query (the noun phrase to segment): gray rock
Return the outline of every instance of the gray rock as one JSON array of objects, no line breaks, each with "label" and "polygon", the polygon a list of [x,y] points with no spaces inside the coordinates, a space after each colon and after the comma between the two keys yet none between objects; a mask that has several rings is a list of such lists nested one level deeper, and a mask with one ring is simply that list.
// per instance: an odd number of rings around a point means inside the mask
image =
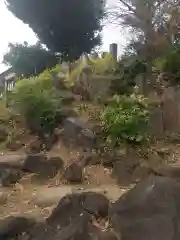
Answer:
[{"label": "gray rock", "polygon": [[162,176],[167,177],[180,179],[180,165],[174,164],[169,164],[167,165],[162,165],[155,168],[153,168],[154,173],[160,176]]},{"label": "gray rock", "polygon": [[85,153],[81,156],[80,157],[79,162],[80,166],[85,167],[89,165],[95,165],[100,164],[100,159],[96,153],[91,153],[93,152],[87,153],[89,152]]},{"label": "gray rock", "polygon": [[37,174],[41,173],[41,172],[45,166],[47,162],[47,158],[44,154],[40,153],[38,154],[31,154],[27,155],[27,157],[25,161],[23,166],[23,170],[31,173],[37,173]]},{"label": "gray rock", "polygon": [[72,92],[66,90],[62,91],[62,89],[59,93],[59,94],[62,99],[62,103],[65,104],[71,104],[73,102],[74,98],[73,94],[72,93]]},{"label": "gray rock", "polygon": [[49,134],[51,135],[47,134],[48,135],[44,136],[43,140],[43,144],[46,151],[50,151],[54,145],[58,140],[58,135],[54,133],[55,134]]},{"label": "gray rock", "polygon": [[60,76],[56,73],[52,73],[52,79],[54,87],[58,90],[62,90],[66,89],[64,82],[65,78],[65,76]]},{"label": "gray rock", "polygon": [[12,169],[12,168],[10,169],[4,169],[2,170],[1,168],[0,175],[0,179],[2,186],[3,186],[7,187],[17,183],[22,177],[23,175],[22,171],[16,169]]},{"label": "gray rock", "polygon": [[133,173],[137,166],[138,166],[138,162],[134,159],[129,159],[125,157],[120,160],[113,163],[113,175],[117,180],[119,184],[123,185],[127,185],[133,182]]},{"label": "gray rock", "polygon": [[4,155],[0,156],[0,170],[1,172],[1,167],[2,169],[7,168],[22,169],[24,162],[26,158],[26,155],[24,154],[20,155]]},{"label": "gray rock", "polygon": [[172,240],[180,238],[180,218],[179,214],[180,208],[180,184],[176,181],[169,178],[157,177],[152,177],[140,183],[130,191],[126,193],[115,202],[110,210],[110,215],[113,227],[114,227],[116,232],[120,235],[122,240],[166,240]]},{"label": "gray rock", "polygon": [[116,234],[112,232],[108,232],[104,231],[105,232],[100,233],[99,238],[98,240],[119,240],[119,239]]},{"label": "gray rock", "polygon": [[49,158],[49,160],[48,160],[50,164],[58,170],[62,169],[64,165],[64,162],[62,158],[58,156],[54,156],[54,157]]},{"label": "gray rock", "polygon": [[107,198],[104,195],[93,192],[87,192],[82,194],[83,198],[83,206],[84,210],[91,214],[92,214],[97,217],[106,217],[108,216],[109,202]]},{"label": "gray rock", "polygon": [[6,130],[5,127],[0,126],[0,142],[2,142],[6,140],[7,135],[8,135]]},{"label": "gray rock", "polygon": [[15,217],[11,216],[4,219],[0,220],[0,238],[1,240],[18,239],[16,238],[25,232],[30,231],[30,230],[35,223],[35,221],[31,219],[28,219],[24,217]]},{"label": "gray rock", "polygon": [[23,171],[37,174],[39,177],[46,178],[53,178],[57,173],[63,165],[63,160],[60,158],[52,158],[48,160],[46,156],[43,154],[35,154],[33,155],[28,155],[24,163],[23,170]]},{"label": "gray rock", "polygon": [[72,163],[71,165],[66,168],[64,173],[64,177],[68,182],[75,183],[81,183],[83,180],[83,171],[81,166],[80,166],[76,163]]},{"label": "gray rock", "polygon": [[88,219],[90,215],[101,216],[106,217],[108,213],[109,203],[109,202],[106,197],[100,194],[91,192],[84,192],[86,193],[68,195],[61,199],[58,205],[53,211],[51,215],[47,220],[48,224],[52,224],[57,221],[59,225],[63,227],[64,226],[70,223],[71,220],[78,218],[82,216],[87,216]]},{"label": "gray rock", "polygon": [[65,135],[66,144],[71,144],[76,146],[80,146],[88,149],[92,149],[96,148],[97,144],[97,138],[95,134],[89,127],[87,123],[77,118],[66,118],[63,122],[64,131]]},{"label": "gray rock", "polygon": [[42,149],[42,143],[40,139],[39,138],[35,138],[37,139],[34,139],[29,143],[27,148],[26,151],[28,154],[33,154],[40,153]]}]

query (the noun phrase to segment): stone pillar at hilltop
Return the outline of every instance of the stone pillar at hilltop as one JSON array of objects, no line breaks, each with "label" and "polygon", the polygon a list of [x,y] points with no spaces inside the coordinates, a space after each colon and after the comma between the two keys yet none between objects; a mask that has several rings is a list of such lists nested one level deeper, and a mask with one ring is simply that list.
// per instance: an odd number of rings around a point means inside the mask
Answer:
[{"label": "stone pillar at hilltop", "polygon": [[111,45],[110,43],[110,52],[115,59],[117,60],[117,55],[118,45],[116,43],[112,43]]}]

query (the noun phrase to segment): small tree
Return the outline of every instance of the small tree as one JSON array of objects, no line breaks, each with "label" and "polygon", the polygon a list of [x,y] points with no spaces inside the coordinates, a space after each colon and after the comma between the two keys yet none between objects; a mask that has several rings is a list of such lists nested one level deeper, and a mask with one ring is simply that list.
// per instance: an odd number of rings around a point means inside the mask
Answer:
[{"label": "small tree", "polygon": [[14,44],[10,43],[9,45],[9,49],[8,51],[4,56],[3,62],[7,65],[11,66],[14,72],[19,76],[27,77],[31,75],[37,75],[42,72],[45,68],[50,68],[54,66],[58,61],[58,57],[53,54],[42,47],[42,45],[38,43],[34,45],[29,45],[25,42],[24,44],[20,44],[18,43]]}]

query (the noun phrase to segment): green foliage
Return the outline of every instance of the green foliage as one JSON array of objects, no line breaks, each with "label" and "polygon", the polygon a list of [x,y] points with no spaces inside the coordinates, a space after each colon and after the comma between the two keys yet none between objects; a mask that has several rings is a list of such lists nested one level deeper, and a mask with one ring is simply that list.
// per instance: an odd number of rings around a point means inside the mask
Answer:
[{"label": "green foliage", "polygon": [[104,75],[104,74],[108,75],[112,74],[112,76],[115,72],[117,68],[117,63],[116,61],[110,53],[108,53],[102,58],[92,59],[89,61],[89,65],[91,69],[92,73],[96,74],[97,75]]},{"label": "green foliage", "polygon": [[32,77],[28,79],[24,79],[19,81],[16,85],[12,93],[12,99],[11,104],[13,109],[23,116],[24,116],[28,125],[31,130],[35,131],[40,134],[45,133],[52,133],[56,125],[56,121],[61,105],[61,100],[58,95],[57,91],[53,88],[52,83],[50,76],[50,72],[47,70],[41,74],[37,77]]},{"label": "green foliage", "polygon": [[22,44],[18,44],[18,43],[14,44],[10,43],[12,44],[9,44],[9,48],[8,52],[4,55],[4,63],[12,67],[13,71],[18,75],[16,76],[28,77],[32,75],[37,75],[42,72],[45,68],[50,68],[54,66],[58,61],[58,59],[55,55],[48,51],[44,48],[38,43],[34,45],[29,45],[26,43]]},{"label": "green foliage", "polygon": [[171,76],[171,80],[176,83],[179,83],[180,81],[180,45],[175,45],[177,46],[172,46],[174,47],[170,50],[168,52],[163,58],[161,58],[162,65],[161,66],[161,70],[170,74]]},{"label": "green foliage", "polygon": [[60,71],[60,64],[56,64],[51,70],[50,68],[50,72],[53,73],[59,73]]},{"label": "green foliage", "polygon": [[111,84],[110,89],[111,87],[111,93],[114,94],[122,95],[125,94],[131,94],[135,85],[136,85],[135,79],[138,75],[146,72],[146,67],[145,63],[140,60],[136,55],[130,55],[126,56],[123,56],[119,62],[118,63],[115,71],[115,75],[119,77],[115,79],[114,79]]},{"label": "green foliage", "polygon": [[112,141],[115,141],[118,145],[122,141],[132,142],[137,143],[141,142],[145,139],[148,127],[148,106],[145,98],[141,95],[136,95],[134,94],[130,96],[125,95],[121,96],[115,95],[109,102],[100,115],[101,125],[106,137]]},{"label": "green foliage", "polygon": [[56,53],[60,53],[63,59],[74,60],[78,58],[83,52],[89,52],[96,46],[100,44],[101,40],[99,33],[102,30],[101,21],[104,16],[105,1],[103,0],[57,0],[49,1],[51,0],[15,0],[6,0],[7,6],[10,11],[17,17],[25,23],[29,25],[30,27],[35,33],[42,43],[46,45],[48,49]]},{"label": "green foliage", "polygon": [[118,66],[117,63],[113,58],[111,54],[105,54],[107,55],[103,58],[91,59],[87,59],[87,62],[84,62],[80,59],[73,63],[77,66],[70,72],[66,79],[67,86],[73,86],[77,83],[79,83],[81,75],[83,72],[83,70],[85,74],[99,75],[103,76],[106,75],[114,76]]},{"label": "green foliage", "polygon": [[9,121],[10,117],[10,112],[8,108],[6,108],[6,106],[5,101],[1,100],[0,101],[0,124],[3,123],[7,123]]},{"label": "green foliage", "polygon": [[81,74],[82,74],[84,67],[84,63],[79,60],[78,60],[73,63],[77,66],[68,74],[67,75],[65,81],[66,86],[68,87],[72,87],[77,83],[79,82]]}]

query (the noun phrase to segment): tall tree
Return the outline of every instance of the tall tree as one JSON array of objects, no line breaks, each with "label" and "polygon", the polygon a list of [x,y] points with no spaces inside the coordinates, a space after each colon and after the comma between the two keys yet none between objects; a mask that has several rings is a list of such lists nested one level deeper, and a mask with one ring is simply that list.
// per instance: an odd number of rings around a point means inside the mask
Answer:
[{"label": "tall tree", "polygon": [[119,0],[119,6],[115,12],[116,20],[120,20],[120,24],[127,27],[133,34],[133,40],[130,47],[135,47],[138,54],[141,54],[146,61],[147,65],[147,74],[148,78],[151,78],[152,66],[152,60],[161,49],[166,47],[171,44],[178,39],[180,16],[179,18],[180,9],[180,5],[179,1],[173,0]]},{"label": "tall tree", "polygon": [[16,17],[20,19],[25,23],[29,25],[36,34],[40,41],[47,46],[47,48],[56,53],[61,53],[63,57],[68,59],[73,60],[77,58],[84,52],[90,52],[95,46],[99,45],[101,41],[100,32],[102,28],[101,24],[101,20],[104,16],[105,0],[52,0],[54,1],[46,0],[6,0],[7,7]]},{"label": "tall tree", "polygon": [[3,62],[7,65],[11,66],[13,70],[18,76],[22,76],[27,77],[31,75],[35,75],[40,73],[46,68],[54,66],[58,61],[58,57],[53,54],[42,47],[42,45],[38,43],[34,45],[28,45],[25,41],[22,45],[18,43],[14,44],[10,43],[9,46],[8,52],[4,55]]}]

